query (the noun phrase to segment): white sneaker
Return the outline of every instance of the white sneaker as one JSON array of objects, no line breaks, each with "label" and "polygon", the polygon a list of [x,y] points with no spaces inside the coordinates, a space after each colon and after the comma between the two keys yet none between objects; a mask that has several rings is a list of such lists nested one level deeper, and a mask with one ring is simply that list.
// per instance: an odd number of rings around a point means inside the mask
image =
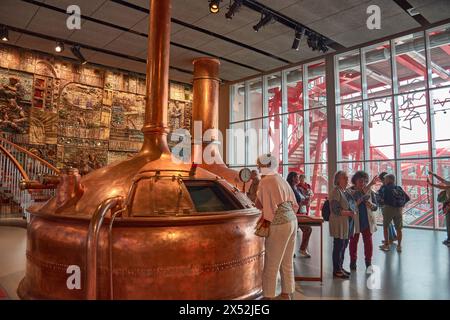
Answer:
[{"label": "white sneaker", "polygon": [[304,258],[311,258],[311,257],[310,253],[306,250],[300,250],[300,256]]},{"label": "white sneaker", "polygon": [[397,252],[402,252],[402,246],[401,245],[397,245],[397,250],[396,248]]}]

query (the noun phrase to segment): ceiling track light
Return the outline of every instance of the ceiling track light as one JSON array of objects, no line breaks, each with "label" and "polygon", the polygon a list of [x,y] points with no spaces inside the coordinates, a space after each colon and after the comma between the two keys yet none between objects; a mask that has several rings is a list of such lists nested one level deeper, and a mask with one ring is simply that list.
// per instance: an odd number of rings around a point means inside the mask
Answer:
[{"label": "ceiling track light", "polygon": [[55,51],[58,53],[62,53],[60,52],[64,51],[64,43],[59,41],[56,42]]},{"label": "ceiling track light", "polygon": [[326,44],[324,39],[316,34],[313,33],[308,35],[307,43],[310,48],[314,51],[319,51],[325,53],[329,50],[328,46]]},{"label": "ceiling track light", "polygon": [[326,53],[329,49],[327,45],[326,44],[324,39],[320,38],[318,42],[318,50],[324,53]]},{"label": "ceiling track light", "polygon": [[308,47],[315,51],[317,50],[317,37],[313,34],[309,34],[307,40]]},{"label": "ceiling track light", "polygon": [[272,19],[272,14],[268,13],[262,15],[260,20],[257,24],[253,26],[254,31],[257,32],[263,27],[269,23]]},{"label": "ceiling track light", "polygon": [[220,8],[220,4],[221,0],[209,0],[209,9],[210,13],[217,14],[219,12]]},{"label": "ceiling track light", "polygon": [[80,48],[80,46],[76,45],[72,47],[71,46],[71,51],[74,56],[79,60],[82,65],[86,64],[87,62],[87,61],[82,54]]},{"label": "ceiling track light", "polygon": [[296,31],[295,33],[295,37],[292,45],[292,49],[296,50],[298,51],[300,46],[300,42],[303,34],[303,31]]},{"label": "ceiling track light", "polygon": [[3,25],[1,26],[0,27],[0,39],[5,42],[8,42],[9,40],[9,32],[7,27]]},{"label": "ceiling track light", "polygon": [[225,16],[227,20],[231,20],[235,13],[239,11],[239,10],[242,5],[243,0],[234,0],[232,5],[230,0],[230,5],[226,14],[225,15]]},{"label": "ceiling track light", "polygon": [[307,43],[309,47],[310,48],[314,51],[316,51],[316,50],[320,52],[325,53],[329,50],[328,46],[326,43],[326,39],[322,36],[310,31],[304,32],[307,36]]}]

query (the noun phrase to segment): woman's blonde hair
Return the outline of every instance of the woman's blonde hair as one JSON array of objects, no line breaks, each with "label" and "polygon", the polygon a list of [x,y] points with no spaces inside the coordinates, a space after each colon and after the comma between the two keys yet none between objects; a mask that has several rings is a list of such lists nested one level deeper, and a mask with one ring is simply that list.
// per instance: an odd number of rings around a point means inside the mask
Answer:
[{"label": "woman's blonde hair", "polygon": [[340,170],[336,172],[334,176],[334,185],[337,186],[340,178],[342,175],[346,175],[348,173],[344,172],[346,171]]}]

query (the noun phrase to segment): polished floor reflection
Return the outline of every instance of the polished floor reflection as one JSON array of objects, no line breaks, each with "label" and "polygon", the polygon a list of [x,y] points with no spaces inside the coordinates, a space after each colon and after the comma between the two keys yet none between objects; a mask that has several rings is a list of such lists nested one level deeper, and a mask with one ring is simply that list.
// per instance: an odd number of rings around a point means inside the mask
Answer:
[{"label": "polished floor reflection", "polygon": [[[445,236],[445,232],[413,229],[406,229],[402,253],[397,253],[393,244],[391,251],[386,253],[378,249],[382,237],[380,229],[374,236],[375,245],[373,263],[380,269],[379,288],[368,289],[367,281],[371,275],[365,273],[362,242],[358,252],[360,258],[357,271],[353,273],[350,280],[336,280],[332,278],[331,257],[331,239],[328,235],[326,223],[324,229],[324,282],[298,282],[295,299],[440,299],[450,299],[450,249],[441,243]],[[0,299],[17,299],[16,290],[19,282],[24,275],[25,267],[26,229],[16,227],[0,227]],[[318,250],[319,246],[318,230],[314,230],[310,243],[311,259],[295,258],[295,265],[296,273],[303,276],[313,276],[318,274],[319,270]],[[347,254],[344,266],[348,269],[349,259]],[[298,231],[299,239],[302,231]],[[376,286],[376,282],[371,283]]]},{"label": "polished floor reflection", "polygon": [[[366,274],[362,238],[358,248],[358,262],[357,271],[353,272],[349,280],[333,279],[331,259],[332,240],[328,234],[328,225],[324,224],[324,282],[303,282],[297,283],[297,291],[294,299],[430,299],[450,299],[450,249],[441,243],[446,237],[446,232],[415,229],[405,229],[402,253],[398,253],[394,244],[389,252],[384,252],[378,249],[382,239],[382,232],[381,227],[373,237],[374,248],[373,263],[379,270],[379,287],[376,283],[374,275]],[[308,276],[318,274],[319,261],[317,255],[319,251],[318,240],[318,230],[314,231],[310,243],[312,259],[295,258],[295,273]],[[348,250],[347,250],[344,264],[344,268],[350,271]],[[297,233],[301,238],[301,230]]]},{"label": "polished floor reflection", "polygon": [[8,227],[0,226],[0,291],[6,294],[2,297],[0,293],[0,299],[10,298],[8,299],[18,299],[16,292],[19,282],[23,277],[25,273],[26,257],[25,259],[26,243],[26,229],[18,227]]}]

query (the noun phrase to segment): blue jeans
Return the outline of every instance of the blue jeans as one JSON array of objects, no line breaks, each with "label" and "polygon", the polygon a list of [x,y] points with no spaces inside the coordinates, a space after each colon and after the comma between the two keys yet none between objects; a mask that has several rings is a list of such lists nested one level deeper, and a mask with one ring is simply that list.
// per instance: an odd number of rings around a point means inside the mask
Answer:
[{"label": "blue jeans", "polygon": [[343,268],[343,263],[345,255],[345,251],[349,243],[349,239],[344,239],[334,238],[333,247],[332,259],[333,261],[333,273],[340,272]]}]

